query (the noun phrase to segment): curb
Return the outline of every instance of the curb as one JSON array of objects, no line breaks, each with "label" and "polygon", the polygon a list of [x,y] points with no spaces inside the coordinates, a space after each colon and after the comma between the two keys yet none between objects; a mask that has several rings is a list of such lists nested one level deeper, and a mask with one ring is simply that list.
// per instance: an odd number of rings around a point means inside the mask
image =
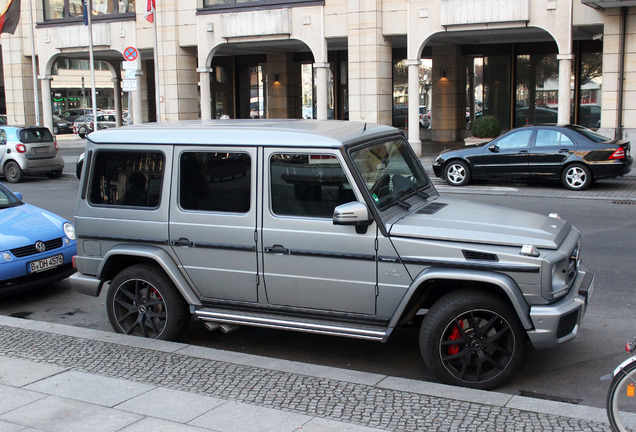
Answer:
[{"label": "curb", "polygon": [[333,367],[316,365],[249,354],[245,354],[173,342],[153,340],[85,328],[0,316],[0,326],[12,327],[28,331],[47,333],[81,339],[85,339],[160,353],[180,355],[198,359],[222,362],[280,372],[374,387],[380,391],[389,390],[469,403],[529,412],[545,415],[563,417],[588,422],[607,424],[606,410],[597,408],[488,391],[471,389],[415,380],[357,371],[346,370]]}]

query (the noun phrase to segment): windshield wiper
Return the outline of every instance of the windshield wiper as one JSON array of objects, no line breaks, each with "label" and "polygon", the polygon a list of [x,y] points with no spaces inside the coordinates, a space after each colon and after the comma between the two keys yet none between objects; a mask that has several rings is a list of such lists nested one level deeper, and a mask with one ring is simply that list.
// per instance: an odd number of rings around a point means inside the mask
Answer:
[{"label": "windshield wiper", "polygon": [[411,207],[411,206],[405,199],[401,198],[396,198],[396,199],[395,203],[402,207],[406,209],[410,209]]}]

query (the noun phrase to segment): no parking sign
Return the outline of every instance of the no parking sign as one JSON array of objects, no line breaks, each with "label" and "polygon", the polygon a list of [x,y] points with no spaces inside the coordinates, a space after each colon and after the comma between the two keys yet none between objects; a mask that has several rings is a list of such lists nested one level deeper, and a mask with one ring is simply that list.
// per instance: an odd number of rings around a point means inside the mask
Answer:
[{"label": "no parking sign", "polygon": [[124,49],[123,54],[125,60],[128,61],[134,61],[136,60],[138,56],[138,52],[136,48],[129,46]]}]

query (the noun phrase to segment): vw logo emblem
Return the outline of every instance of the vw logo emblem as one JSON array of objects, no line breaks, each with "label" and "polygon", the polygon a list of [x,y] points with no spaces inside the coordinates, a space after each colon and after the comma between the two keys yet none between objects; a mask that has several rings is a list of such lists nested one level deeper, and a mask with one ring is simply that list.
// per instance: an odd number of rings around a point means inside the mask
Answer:
[{"label": "vw logo emblem", "polygon": [[38,241],[35,243],[35,247],[38,252],[43,252],[46,250],[46,246],[45,245],[42,241]]}]

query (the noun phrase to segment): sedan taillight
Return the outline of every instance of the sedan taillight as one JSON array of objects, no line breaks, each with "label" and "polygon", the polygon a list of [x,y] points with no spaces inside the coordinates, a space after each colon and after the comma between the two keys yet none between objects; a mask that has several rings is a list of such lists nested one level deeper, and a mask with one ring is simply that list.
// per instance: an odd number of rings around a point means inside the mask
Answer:
[{"label": "sedan taillight", "polygon": [[618,149],[611,155],[609,157],[610,160],[617,159],[624,159],[625,157],[625,151],[623,147],[621,147]]},{"label": "sedan taillight", "polygon": [[26,148],[24,144],[17,144],[16,147],[16,151],[19,153],[26,153]]}]

